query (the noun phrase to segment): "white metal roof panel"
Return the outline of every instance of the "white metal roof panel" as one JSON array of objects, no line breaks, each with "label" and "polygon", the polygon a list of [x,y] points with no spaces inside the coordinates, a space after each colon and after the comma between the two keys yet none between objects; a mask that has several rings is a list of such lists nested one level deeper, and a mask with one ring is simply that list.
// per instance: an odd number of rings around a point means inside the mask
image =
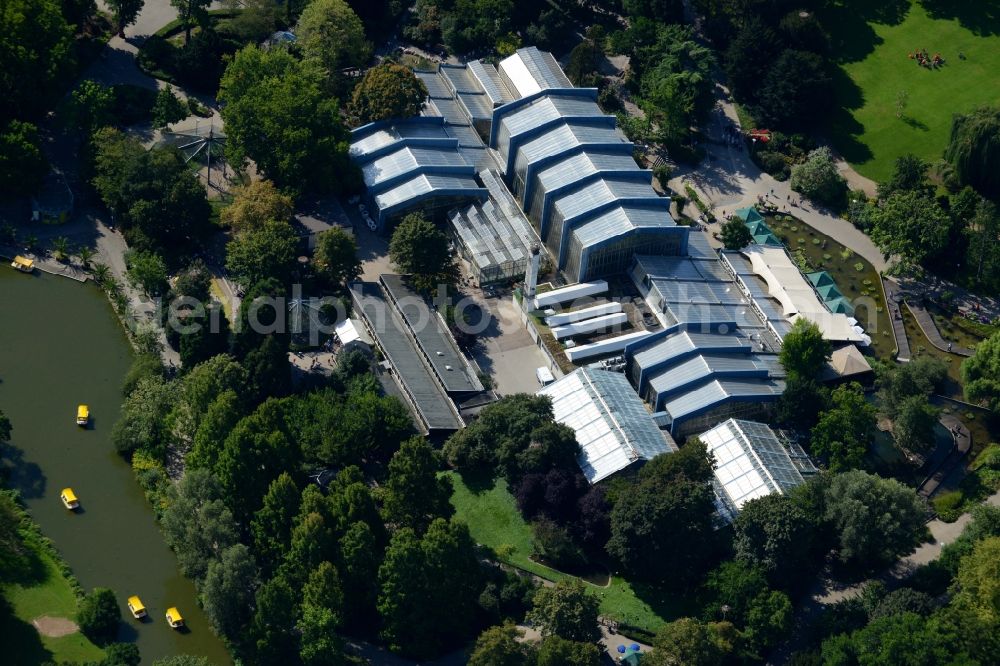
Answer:
[{"label": "white metal roof panel", "polygon": [[602,370],[582,368],[541,389],[537,394],[548,396],[552,401],[555,420],[573,429],[581,449],[578,461],[584,474],[591,483],[596,483],[633,463],[677,450],[676,444],[667,434],[657,428],[641,401],[621,374]]}]

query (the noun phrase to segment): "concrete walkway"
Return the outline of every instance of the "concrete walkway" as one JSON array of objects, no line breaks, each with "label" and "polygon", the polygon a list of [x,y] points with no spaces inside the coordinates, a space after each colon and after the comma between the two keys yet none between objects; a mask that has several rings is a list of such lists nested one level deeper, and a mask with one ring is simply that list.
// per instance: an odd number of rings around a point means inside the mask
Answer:
[{"label": "concrete walkway", "polygon": [[901,298],[898,285],[891,279],[883,277],[882,280],[884,293],[888,309],[888,313],[892,327],[897,350],[896,360],[900,362],[909,362],[912,358],[909,344],[900,310],[899,302]]},{"label": "concrete walkway", "polygon": [[717,214],[729,214],[739,208],[756,204],[759,197],[765,197],[781,211],[792,215],[844,245],[871,263],[877,272],[882,273],[888,268],[888,263],[869,237],[849,222],[834,215],[827,210],[802,199],[800,194],[792,192],[789,181],[778,181],[755,165],[743,145],[733,146],[726,140],[726,127],[740,127],[736,111],[725,86],[716,84],[716,105],[703,129],[707,140],[702,145],[706,155],[702,163],[695,166],[679,165],[669,184],[673,190],[684,193],[684,184],[690,184]]},{"label": "concrete walkway", "polygon": [[934,318],[926,308],[907,299],[906,304],[920,328],[931,344],[942,351],[962,356],[969,357],[974,354],[973,350],[952,343],[945,340],[941,335]]}]

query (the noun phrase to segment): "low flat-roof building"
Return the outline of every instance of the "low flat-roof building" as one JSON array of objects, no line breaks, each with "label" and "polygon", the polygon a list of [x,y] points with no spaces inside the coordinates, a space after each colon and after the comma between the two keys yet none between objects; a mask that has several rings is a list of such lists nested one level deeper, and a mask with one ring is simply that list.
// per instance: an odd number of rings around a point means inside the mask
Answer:
[{"label": "low flat-roof building", "polygon": [[697,436],[715,458],[714,481],[717,507],[721,516],[730,523],[748,501],[772,494],[785,494],[804,481],[804,477],[817,473],[815,466],[801,448],[781,438],[767,425],[746,420],[730,419]]},{"label": "low flat-roof building", "polygon": [[[427,432],[446,433],[465,427],[449,389],[455,389],[455,395],[465,398],[476,384],[466,375],[465,364],[452,360],[460,369],[453,374],[445,368],[438,368],[442,358],[451,359],[455,352],[445,343],[439,345],[449,355],[439,358],[435,352],[429,357],[424,351],[430,339],[434,339],[439,335],[432,332],[420,344],[407,318],[414,313],[412,309],[398,309],[382,284],[373,282],[356,282],[349,287],[356,312],[360,313],[372,340],[381,351],[388,368],[400,391],[416,417],[419,425]],[[445,384],[442,377],[452,380]]]},{"label": "low flat-roof building", "polygon": [[658,428],[653,419],[622,374],[601,369],[581,368],[538,391],[552,400],[555,420],[573,429],[581,448],[578,460],[583,473],[590,483],[596,483],[633,465],[642,463],[660,454],[675,452],[678,448],[670,435]]}]

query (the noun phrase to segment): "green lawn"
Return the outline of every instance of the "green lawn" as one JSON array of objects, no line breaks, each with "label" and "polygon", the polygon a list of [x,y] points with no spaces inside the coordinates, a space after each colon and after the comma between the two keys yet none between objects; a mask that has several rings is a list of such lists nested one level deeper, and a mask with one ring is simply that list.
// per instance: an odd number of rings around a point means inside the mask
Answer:
[{"label": "green lawn", "polygon": [[[531,529],[522,518],[504,481],[500,478],[484,489],[470,488],[458,473],[448,472],[453,482],[454,492],[451,500],[456,509],[456,517],[468,524],[473,538],[478,542],[498,552],[498,559],[549,580],[556,581],[570,576],[532,561],[529,557],[532,551],[532,538]],[[587,584],[590,591],[601,599],[601,614],[654,634],[664,623],[691,611],[685,607],[683,599],[665,594],[661,591],[633,584],[614,575],[609,585],[604,587]]]},{"label": "green lawn", "polygon": [[[891,173],[895,158],[911,152],[931,162],[940,158],[948,140],[952,115],[969,111],[978,105],[1000,103],[1000,86],[996,85],[1000,64],[1000,15],[994,3],[981,0],[921,0],[910,4],[909,0],[874,2],[870,0],[839,0],[820,16],[830,33],[835,57],[842,63],[834,84],[841,107],[831,122],[831,138],[835,146],[860,173],[876,180],[885,180]],[[947,63],[935,70],[919,66],[908,54],[924,48],[932,55],[939,52]],[[909,98],[901,118],[896,115],[897,94],[905,90]]]},{"label": "green lawn", "polygon": [[30,621],[41,616],[61,617],[72,619],[76,613],[77,599],[69,583],[48,554],[43,552],[39,556],[39,582],[26,587],[18,584],[6,585],[1,592],[8,606],[0,609],[0,645],[4,646],[3,662],[28,666],[50,661],[59,663],[63,661],[80,662],[97,661],[103,658],[103,651],[78,632],[58,638],[40,636]]}]

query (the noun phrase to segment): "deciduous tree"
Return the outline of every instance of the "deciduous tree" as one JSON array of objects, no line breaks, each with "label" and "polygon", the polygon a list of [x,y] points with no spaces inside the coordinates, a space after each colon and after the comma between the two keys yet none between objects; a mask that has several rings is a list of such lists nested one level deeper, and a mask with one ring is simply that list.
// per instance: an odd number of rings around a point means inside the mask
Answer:
[{"label": "deciduous tree", "polygon": [[936,255],[943,250],[947,242],[950,223],[947,216],[933,199],[918,190],[895,191],[882,202],[872,216],[871,238],[886,258],[896,256],[903,262],[903,269],[912,268],[920,264],[929,256]]},{"label": "deciduous tree", "polygon": [[144,0],[108,0],[106,4],[111,11],[114,21],[115,29],[119,37],[125,38],[124,28],[135,23],[144,5]]},{"label": "deciduous tree", "polygon": [[222,500],[222,489],[218,482],[207,470],[195,469],[187,472],[176,488],[169,494],[170,501],[162,517],[162,524],[166,540],[177,556],[181,571],[187,576],[199,581],[204,578],[211,563],[220,559],[223,551],[237,542],[236,527],[231,513]]},{"label": "deciduous tree", "polygon": [[655,666],[720,666],[725,656],[710,626],[692,618],[681,618],[663,626],[653,641],[653,652],[644,656],[643,661]]},{"label": "deciduous tree", "polygon": [[0,11],[0,85],[0,125],[13,118],[32,119],[61,94],[59,83],[73,65],[73,32],[63,15],[58,0],[8,0]]},{"label": "deciduous tree", "polygon": [[587,642],[595,642],[601,637],[597,623],[599,603],[597,598],[588,594],[582,581],[578,579],[563,579],[551,587],[543,587],[535,595],[532,609],[527,617],[539,629],[543,636],[559,636],[568,640]]},{"label": "deciduous tree", "polygon": [[872,443],[876,427],[876,408],[866,400],[862,388],[856,382],[836,388],[831,394],[831,407],[820,414],[819,419],[810,436],[810,449],[813,454],[826,460],[831,471],[837,472],[861,467],[864,457]]},{"label": "deciduous tree", "polygon": [[469,666],[527,666],[535,662],[531,659],[533,652],[530,646],[520,640],[523,636],[523,632],[510,622],[501,626],[494,626],[484,630],[477,639],[468,662]]},{"label": "deciduous tree", "polygon": [[400,119],[418,115],[428,94],[426,87],[408,68],[390,63],[386,63],[369,69],[353,91],[349,108],[351,116],[358,125],[394,118]]},{"label": "deciduous tree", "polygon": [[338,227],[334,227],[319,234],[314,254],[313,264],[317,272],[327,283],[336,288],[357,278],[361,271],[361,263],[357,256],[357,243],[354,237]]},{"label": "deciduous tree", "polygon": [[90,593],[84,596],[79,603],[76,616],[76,620],[82,633],[98,645],[105,645],[113,641],[118,632],[118,626],[121,619],[121,613],[114,592],[107,588],[94,588]]},{"label": "deciduous tree", "polygon": [[972,186],[983,195],[993,198],[1000,194],[1000,108],[984,106],[965,114],[956,114],[953,118],[949,143],[945,150],[944,157],[952,166],[960,182]]},{"label": "deciduous tree", "polygon": [[341,69],[348,67],[359,67],[365,64],[371,53],[371,45],[366,41],[364,28],[358,16],[344,0],[311,0],[302,12],[294,31],[297,38],[296,43],[300,46],[305,57],[317,61],[331,78],[337,77]]},{"label": "deciduous tree", "polygon": [[903,401],[893,422],[893,437],[896,444],[904,450],[919,453],[926,453],[934,450],[936,446],[935,428],[937,424],[939,411],[930,404],[926,396],[912,396]]},{"label": "deciduous tree", "polygon": [[787,496],[769,495],[745,503],[734,523],[734,548],[737,559],[748,564],[761,567],[776,585],[782,586],[794,583],[796,577],[803,575],[816,568],[815,548],[817,527],[803,511]]},{"label": "deciduous tree", "polygon": [[842,203],[847,191],[846,182],[837,170],[830,149],[824,146],[811,151],[806,162],[792,167],[790,184],[792,189],[818,202],[828,205],[834,206]]},{"label": "deciduous tree", "polygon": [[825,340],[822,333],[816,324],[803,317],[799,317],[794,323],[791,330],[786,334],[779,355],[779,359],[789,376],[807,379],[818,379],[823,369],[830,358],[831,350],[830,343]]},{"label": "deciduous tree", "polygon": [[975,403],[982,403],[995,412],[1000,412],[1000,333],[996,333],[978,345],[973,356],[962,362],[961,370],[966,398]]},{"label": "deciduous tree", "polygon": [[734,217],[722,224],[721,238],[724,245],[727,250],[739,250],[747,246],[753,242],[753,237],[749,229],[743,221],[738,218]]},{"label": "deciduous tree", "polygon": [[298,238],[293,228],[287,222],[267,221],[260,228],[240,233],[227,244],[226,253],[226,268],[235,279],[244,285],[252,285],[262,280],[273,279],[283,284],[288,283],[296,265]]},{"label": "deciduous tree", "polygon": [[419,534],[424,532],[432,520],[439,517],[448,518],[455,512],[449,501],[452,493],[452,485],[449,478],[437,476],[438,465],[430,446],[423,437],[414,437],[404,442],[388,463],[389,476],[385,486],[383,513],[388,523],[411,527]]},{"label": "deciduous tree", "polygon": [[41,150],[41,145],[36,125],[12,119],[0,132],[0,192],[24,194],[34,193],[40,187],[48,167],[47,162]]},{"label": "deciduous tree", "polygon": [[448,241],[444,233],[419,213],[415,213],[405,217],[393,232],[390,242],[389,251],[391,260],[400,271],[407,274],[416,289],[423,292],[432,292],[442,285],[453,285],[457,279],[457,268],[454,258],[449,250]]},{"label": "deciduous tree", "polygon": [[245,545],[238,543],[222,551],[221,559],[210,562],[201,591],[201,598],[206,614],[218,632],[224,636],[233,640],[240,638],[250,619],[257,579],[257,574],[252,553]]},{"label": "deciduous tree", "polygon": [[314,64],[300,62],[282,49],[265,51],[249,45],[237,53],[229,63],[220,83],[219,100],[225,104],[222,111],[227,133],[226,155],[232,165],[244,165],[249,158],[256,163],[257,168],[280,187],[297,193],[308,190],[326,191],[355,188],[359,181],[359,174],[347,157],[348,135],[340,121],[337,101],[323,92],[324,73]]},{"label": "deciduous tree", "polygon": [[251,524],[251,533],[257,560],[264,575],[268,576],[276,569],[289,545],[293,521],[299,510],[300,492],[289,474],[285,472],[272,481],[264,498],[262,508],[254,514]]},{"label": "deciduous tree", "polygon": [[926,537],[926,503],[910,489],[893,479],[884,479],[859,470],[852,470],[832,477],[826,493],[826,516],[838,534],[838,554],[841,561],[858,571],[869,571],[885,565],[910,551]]},{"label": "deciduous tree", "polygon": [[223,209],[220,215],[221,221],[237,233],[261,228],[265,222],[272,221],[286,222],[291,219],[294,208],[294,204],[291,197],[283,193],[269,180],[257,180],[245,185],[233,187],[233,198],[231,204]]}]

